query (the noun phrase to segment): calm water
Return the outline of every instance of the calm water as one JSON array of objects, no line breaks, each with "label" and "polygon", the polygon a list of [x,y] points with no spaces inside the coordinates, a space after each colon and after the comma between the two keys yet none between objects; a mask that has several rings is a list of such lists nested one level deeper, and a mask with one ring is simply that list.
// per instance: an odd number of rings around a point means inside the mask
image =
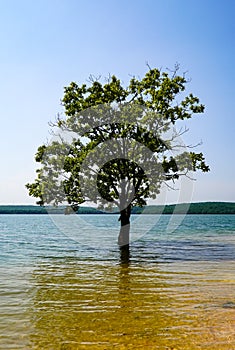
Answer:
[{"label": "calm water", "polygon": [[[166,215],[161,217],[157,224],[146,234],[131,244],[129,256],[120,253],[118,246],[108,239],[108,234],[117,223],[117,215],[102,216],[90,215],[85,219],[97,226],[96,233],[92,232],[92,244],[85,245],[84,237],[88,237],[90,229],[77,228],[83,238],[78,242],[72,240],[57,228],[49,216],[37,215],[0,215],[0,349],[158,349],[235,349],[235,216],[229,215],[198,216],[189,214],[179,226],[180,216],[171,223],[171,230],[167,229],[172,218]],[[148,226],[154,216],[141,215],[140,229]],[[99,240],[104,231],[104,241]]]}]

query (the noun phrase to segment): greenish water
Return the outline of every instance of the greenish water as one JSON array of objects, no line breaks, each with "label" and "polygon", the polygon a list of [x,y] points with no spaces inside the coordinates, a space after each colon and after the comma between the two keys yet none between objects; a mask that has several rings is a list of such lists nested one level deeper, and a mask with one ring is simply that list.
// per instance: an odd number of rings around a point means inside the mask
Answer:
[{"label": "greenish water", "polygon": [[[176,231],[166,232],[169,219],[167,215],[161,217],[158,223],[142,238],[132,243],[129,255],[121,254],[117,245],[106,244],[103,250],[97,240],[98,248],[73,241],[59,231],[48,216],[34,215],[0,215],[0,349],[191,349],[235,349],[235,216],[229,215],[220,216],[188,215],[180,225],[175,225]],[[98,226],[107,225],[107,229],[116,223],[117,216],[92,216],[88,219]],[[145,215],[142,226],[147,226],[152,217]]]}]

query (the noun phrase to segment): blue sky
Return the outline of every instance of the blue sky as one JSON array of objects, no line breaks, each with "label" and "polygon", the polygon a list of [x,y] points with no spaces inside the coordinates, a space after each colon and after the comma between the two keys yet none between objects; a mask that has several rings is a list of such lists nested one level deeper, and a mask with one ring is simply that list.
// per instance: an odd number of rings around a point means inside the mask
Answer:
[{"label": "blue sky", "polygon": [[0,74],[1,130],[0,147],[1,151],[0,204],[36,203],[28,195],[24,185],[35,178],[35,170],[34,155],[38,146],[50,138],[48,122],[55,119],[56,114],[62,111],[60,100],[63,95],[63,87],[73,81],[84,82],[90,74],[106,76],[110,73],[118,76],[123,82],[127,83],[131,75],[143,76],[147,70],[146,61],[153,67],[172,68],[176,62],[180,62],[182,71],[188,71],[188,77],[192,79],[187,90],[200,97],[201,102],[207,106],[204,115],[197,115],[187,124],[190,130],[184,138],[186,143],[195,144],[202,140],[204,144],[197,149],[203,151],[211,168],[211,173],[197,175],[192,201],[235,201],[234,166],[235,132],[234,105],[235,63],[235,2],[231,0],[218,1],[206,0],[191,1],[179,0],[147,0],[143,1],[133,0],[109,0],[90,1],[60,0],[18,1],[0,1]]}]

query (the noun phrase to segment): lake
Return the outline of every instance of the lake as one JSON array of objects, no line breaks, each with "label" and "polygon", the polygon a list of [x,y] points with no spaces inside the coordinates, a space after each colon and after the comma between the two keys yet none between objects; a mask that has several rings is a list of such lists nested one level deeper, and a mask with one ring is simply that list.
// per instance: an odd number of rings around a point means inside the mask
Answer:
[{"label": "lake", "polygon": [[120,250],[116,242],[118,226],[117,215],[91,215],[76,217],[37,215],[0,215],[0,349],[170,349],[229,349],[235,349],[235,215],[197,215],[177,216],[163,215],[158,217],[151,215],[132,216],[132,241],[129,252]]}]

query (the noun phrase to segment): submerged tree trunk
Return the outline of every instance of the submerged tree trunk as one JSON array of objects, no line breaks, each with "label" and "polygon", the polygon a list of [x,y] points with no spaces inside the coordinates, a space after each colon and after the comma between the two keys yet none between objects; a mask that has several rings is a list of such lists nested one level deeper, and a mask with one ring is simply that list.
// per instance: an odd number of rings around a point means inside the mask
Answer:
[{"label": "submerged tree trunk", "polygon": [[119,220],[121,222],[121,226],[119,235],[118,239],[118,243],[120,246],[124,246],[129,245],[130,235],[130,221],[131,209],[131,205],[128,205],[128,207],[120,211],[120,215]]},{"label": "submerged tree trunk", "polygon": [[129,243],[128,245],[120,246],[120,264],[123,265],[128,265],[130,261],[130,254]]}]

